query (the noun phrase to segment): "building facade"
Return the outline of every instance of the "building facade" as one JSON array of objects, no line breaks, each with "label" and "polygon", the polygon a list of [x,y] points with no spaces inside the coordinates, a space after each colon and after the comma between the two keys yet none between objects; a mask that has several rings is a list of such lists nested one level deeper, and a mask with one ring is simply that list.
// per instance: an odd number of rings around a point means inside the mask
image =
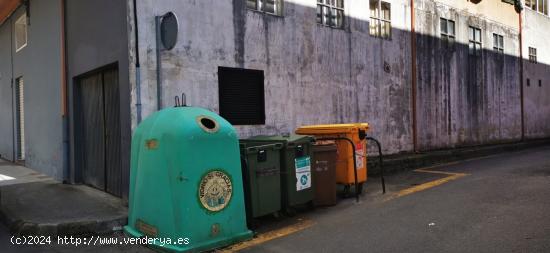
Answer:
[{"label": "building facade", "polygon": [[38,169],[45,174],[49,175],[58,180],[62,180],[64,171],[63,132],[63,124],[64,114],[63,110],[62,81],[63,77],[62,66],[63,62],[61,17],[62,7],[59,1],[47,0],[43,1],[33,1],[32,4],[7,6],[13,8],[10,17],[0,19],[4,21],[0,27],[0,112],[2,116],[0,123],[0,156],[4,159],[15,161],[25,161],[26,166]]},{"label": "building facade", "polygon": [[83,183],[122,197],[127,198],[130,144],[131,140],[130,123],[129,87],[127,3],[123,1],[81,1],[35,0],[26,1],[10,0],[1,2],[0,31],[0,111],[2,115],[0,122],[0,157],[29,167],[60,181],[71,183]]},{"label": "building facade", "polygon": [[[548,86],[550,74],[550,52],[543,47],[549,42],[550,19],[548,15],[548,0],[527,1],[477,0],[231,0],[173,1],[169,0],[81,1],[30,0],[25,2],[13,1],[14,11],[0,5],[7,18],[0,26],[0,110],[5,116],[0,123],[0,156],[14,162],[23,151],[25,165],[61,180],[73,183],[85,183],[122,197],[127,196],[131,132],[142,119],[161,108],[174,106],[174,97],[185,93],[187,105],[207,108],[220,114],[234,124],[241,137],[292,132],[300,125],[336,123],[369,122],[372,128],[369,134],[381,139],[385,154],[391,154],[510,142],[550,137],[550,106]],[[177,42],[172,50],[159,49],[157,19],[170,11],[179,19]],[[21,27],[27,27],[27,44],[22,50],[16,45]],[[20,16],[26,13],[29,24],[20,23]]]}]

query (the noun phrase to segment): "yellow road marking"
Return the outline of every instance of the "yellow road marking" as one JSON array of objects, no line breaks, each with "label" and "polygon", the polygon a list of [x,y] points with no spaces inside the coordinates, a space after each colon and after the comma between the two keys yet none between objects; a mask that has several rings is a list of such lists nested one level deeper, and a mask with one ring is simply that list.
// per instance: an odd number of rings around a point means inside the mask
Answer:
[{"label": "yellow road marking", "polygon": [[224,249],[219,250],[216,252],[223,253],[227,253],[236,252],[241,250],[247,248],[257,245],[282,237],[286,236],[291,234],[305,229],[315,224],[312,220],[304,220],[292,225],[275,230],[260,234],[256,237],[251,240],[236,244]]},{"label": "yellow road marking", "polygon": [[412,171],[417,172],[430,173],[435,174],[452,175],[465,175],[467,174],[461,173],[448,172],[442,171],[437,171],[429,170],[429,168],[424,168],[422,169],[417,169]]},{"label": "yellow road marking", "polygon": [[435,180],[418,185],[408,188],[402,190],[391,196],[384,201],[387,201],[401,197],[429,189],[446,183],[463,177],[469,175],[465,173],[457,173],[440,171],[436,171],[428,170],[430,167],[426,168],[414,170],[414,172],[430,173],[435,174],[441,174],[449,176],[439,179]]}]

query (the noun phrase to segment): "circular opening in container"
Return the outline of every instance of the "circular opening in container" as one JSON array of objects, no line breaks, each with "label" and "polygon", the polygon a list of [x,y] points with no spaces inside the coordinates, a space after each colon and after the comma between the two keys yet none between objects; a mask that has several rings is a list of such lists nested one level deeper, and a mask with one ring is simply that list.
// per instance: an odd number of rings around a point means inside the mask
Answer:
[{"label": "circular opening in container", "polygon": [[218,131],[219,127],[219,126],[215,120],[209,117],[205,116],[200,116],[197,118],[197,122],[200,127],[205,131],[209,133],[214,133]]}]

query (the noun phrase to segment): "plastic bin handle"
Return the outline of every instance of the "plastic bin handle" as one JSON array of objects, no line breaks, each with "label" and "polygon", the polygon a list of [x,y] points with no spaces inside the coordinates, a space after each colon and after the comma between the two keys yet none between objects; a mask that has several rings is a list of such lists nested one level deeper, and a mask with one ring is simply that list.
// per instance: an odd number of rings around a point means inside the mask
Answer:
[{"label": "plastic bin handle", "polygon": [[267,168],[256,170],[256,175],[259,176],[263,176],[278,175],[280,172],[279,168],[273,167],[271,168]]},{"label": "plastic bin handle", "polygon": [[282,145],[284,144],[278,143],[274,144],[268,144],[255,146],[251,147],[247,147],[246,150],[247,154],[254,153],[258,152],[259,150],[264,149],[272,148],[276,150],[280,149],[284,146]]}]

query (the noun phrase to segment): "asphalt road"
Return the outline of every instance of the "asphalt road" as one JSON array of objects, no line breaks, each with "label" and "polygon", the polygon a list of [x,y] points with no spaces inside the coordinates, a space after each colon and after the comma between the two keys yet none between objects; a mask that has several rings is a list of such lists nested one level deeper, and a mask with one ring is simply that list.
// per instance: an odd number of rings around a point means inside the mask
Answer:
[{"label": "asphalt road", "polygon": [[[387,177],[387,193],[382,196],[378,179],[371,177],[359,204],[352,199],[342,200],[337,206],[300,213],[297,217],[279,220],[271,220],[260,226],[259,231],[268,231],[275,228],[291,227],[294,220],[309,221],[312,225],[293,233],[271,240],[265,240],[258,244],[252,243],[241,252],[456,252],[550,252],[550,147],[542,147],[449,165],[425,169],[429,171],[440,171],[448,174],[408,171]],[[0,252],[151,252],[142,246],[74,246],[70,245],[32,246],[23,246],[12,245],[9,240],[11,236],[5,227],[0,226]]]},{"label": "asphalt road", "polygon": [[[370,184],[366,194],[358,205],[351,200],[347,200],[335,207],[319,211],[314,215],[306,215],[304,219],[311,219],[315,224],[304,230],[245,249],[243,252],[423,252],[550,252],[550,147],[545,147],[507,154],[428,169],[456,173],[467,173],[467,175],[431,188],[400,197],[389,197],[409,187],[414,187],[436,179],[433,173],[417,172],[406,172],[388,178],[390,192],[382,198],[375,180]],[[449,175],[438,174],[443,178]]]}]

